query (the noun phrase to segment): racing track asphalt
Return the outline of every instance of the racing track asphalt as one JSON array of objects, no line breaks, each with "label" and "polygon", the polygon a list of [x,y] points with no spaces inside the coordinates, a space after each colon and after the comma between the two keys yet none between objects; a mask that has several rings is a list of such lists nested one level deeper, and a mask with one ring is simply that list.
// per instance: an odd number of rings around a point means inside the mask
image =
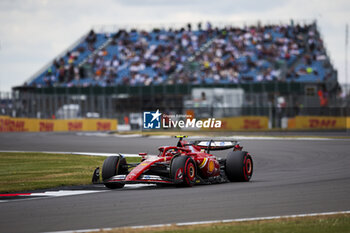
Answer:
[{"label": "racing track asphalt", "polygon": [[[0,203],[0,232],[40,232],[141,225],[239,218],[350,210],[350,140],[245,140],[240,143],[253,155],[254,163],[254,173],[251,183],[229,183],[214,185],[205,185],[188,188],[178,188],[168,187],[164,188],[148,187],[132,189],[116,190],[93,194],[32,200],[17,201]],[[176,139],[146,138],[132,138],[85,136],[63,133],[12,133],[8,134],[0,134],[0,150],[62,151],[112,152],[136,153],[143,150],[154,154],[159,145],[170,145],[175,144]],[[96,187],[103,190],[103,187]]]}]

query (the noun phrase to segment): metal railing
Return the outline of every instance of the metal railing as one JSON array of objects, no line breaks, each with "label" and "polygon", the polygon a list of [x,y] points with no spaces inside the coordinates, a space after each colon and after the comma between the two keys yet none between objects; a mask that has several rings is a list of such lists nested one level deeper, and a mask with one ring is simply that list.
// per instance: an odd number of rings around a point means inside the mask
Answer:
[{"label": "metal railing", "polygon": [[[17,90],[11,93],[0,93],[0,114],[15,117],[48,118],[76,118],[85,117],[108,118],[117,118],[122,122],[124,116],[133,113],[159,109],[164,112],[169,111],[182,114],[188,110],[192,110],[206,114],[211,114],[215,117],[237,116],[241,115],[264,116],[292,117],[302,115],[348,116],[350,111],[350,99],[332,94],[328,94],[328,105],[321,107],[318,92],[318,84],[282,83],[276,83],[229,85],[170,85],[148,86],[127,86],[76,88],[42,88]],[[207,93],[206,97],[194,96],[195,90]],[[227,94],[236,89],[241,89],[242,94]],[[209,92],[215,93],[209,95]]]}]

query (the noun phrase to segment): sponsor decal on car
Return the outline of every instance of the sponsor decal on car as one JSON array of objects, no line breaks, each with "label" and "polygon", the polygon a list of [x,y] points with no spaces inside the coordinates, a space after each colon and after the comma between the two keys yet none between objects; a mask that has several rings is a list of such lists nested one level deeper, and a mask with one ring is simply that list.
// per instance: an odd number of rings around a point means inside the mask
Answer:
[{"label": "sponsor decal on car", "polygon": [[202,162],[199,166],[200,169],[202,169],[206,164],[208,160],[207,158],[204,158]]},{"label": "sponsor decal on car", "polygon": [[183,172],[182,168],[179,168],[176,173],[176,174],[175,178],[178,179],[182,179],[183,177]]},{"label": "sponsor decal on car", "polygon": [[211,173],[214,171],[215,165],[213,161],[211,159],[208,166],[208,172]]},{"label": "sponsor decal on car", "polygon": [[144,175],[140,178],[143,180],[161,180],[163,179],[159,176],[155,175]]}]

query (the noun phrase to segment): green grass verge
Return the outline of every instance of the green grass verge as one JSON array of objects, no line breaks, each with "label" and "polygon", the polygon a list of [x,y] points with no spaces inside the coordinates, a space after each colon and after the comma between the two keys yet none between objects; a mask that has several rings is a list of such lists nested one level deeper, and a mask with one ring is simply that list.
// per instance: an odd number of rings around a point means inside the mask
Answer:
[{"label": "green grass verge", "polygon": [[[57,154],[34,153],[0,153],[0,193],[14,192],[51,188],[61,186],[81,185],[90,184],[94,169],[99,166],[101,169],[105,157],[77,155]],[[137,162],[139,158],[127,158],[127,162]]]},{"label": "green grass verge", "polygon": [[275,220],[241,222],[222,224],[201,225],[193,226],[179,227],[173,226],[161,228],[136,229],[124,228],[120,228],[109,231],[104,231],[102,232],[115,233],[127,233],[125,232],[134,233],[148,233],[152,232],[163,233],[214,233],[212,232],[219,233],[336,233],[350,233],[350,214],[341,214],[339,215],[335,215],[311,217],[292,218]]}]

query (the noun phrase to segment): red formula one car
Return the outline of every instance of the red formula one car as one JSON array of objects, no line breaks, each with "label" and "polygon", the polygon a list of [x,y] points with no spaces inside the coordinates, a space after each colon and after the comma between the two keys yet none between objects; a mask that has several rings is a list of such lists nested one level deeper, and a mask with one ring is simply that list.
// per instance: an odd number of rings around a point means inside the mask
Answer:
[{"label": "red formula one car", "polygon": [[[214,140],[197,140],[190,143],[182,139],[186,136],[177,136],[179,140],[176,146],[162,146],[158,148],[159,152],[157,156],[144,153],[139,154],[142,158],[141,163],[136,163],[128,164],[122,154],[108,157],[103,163],[102,172],[102,179],[105,186],[112,189],[121,188],[126,184],[144,183],[163,184],[172,184],[184,186],[191,186],[198,183],[203,184],[221,183],[232,181],[249,181],[253,173],[253,163],[251,155],[247,151],[242,151],[242,147],[236,141],[222,140],[218,141]],[[228,150],[232,149],[228,154],[226,158],[218,158],[211,153],[211,151],[224,150]],[[93,179],[93,183],[99,183],[99,167],[94,172]]]}]

